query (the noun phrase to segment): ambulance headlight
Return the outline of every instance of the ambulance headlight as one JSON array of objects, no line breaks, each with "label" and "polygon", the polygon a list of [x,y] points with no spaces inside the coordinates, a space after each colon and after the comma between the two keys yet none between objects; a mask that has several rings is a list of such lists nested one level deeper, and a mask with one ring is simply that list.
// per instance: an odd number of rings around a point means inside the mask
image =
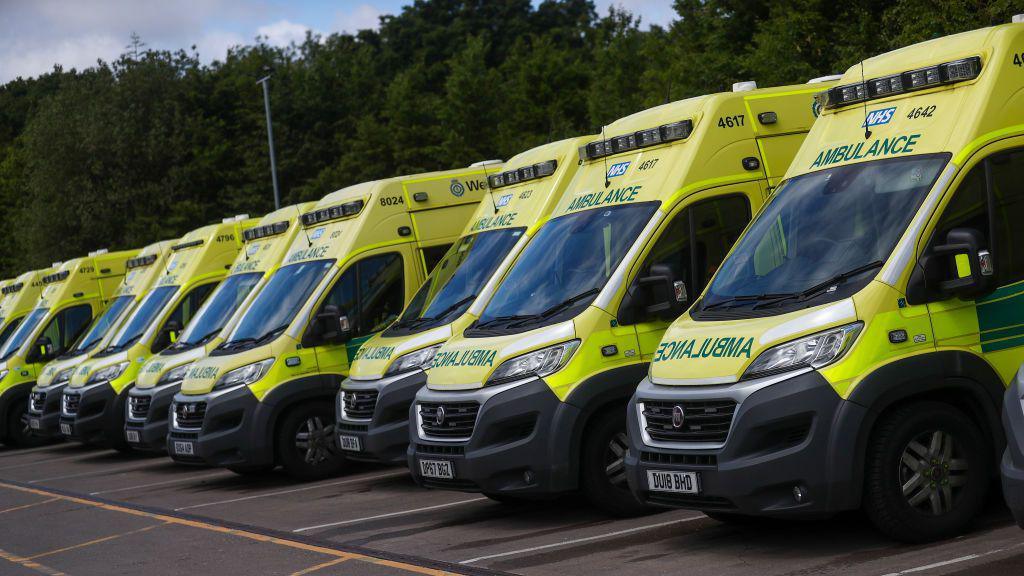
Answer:
[{"label": "ambulance headlight", "polygon": [[230,371],[225,374],[217,380],[211,390],[219,390],[236,387],[244,385],[250,385],[260,380],[268,372],[274,361],[273,357],[262,361],[253,363]]},{"label": "ambulance headlight", "polygon": [[111,381],[119,377],[124,373],[130,362],[126,361],[102,368],[93,373],[87,380],[87,384],[97,383],[103,381]]},{"label": "ambulance headlight", "polygon": [[162,385],[177,381],[182,381],[185,377],[188,370],[191,367],[192,363],[190,362],[174,368],[164,373],[158,380],[157,385]]},{"label": "ambulance headlight", "polygon": [[751,379],[808,367],[816,369],[826,366],[840,359],[850,348],[863,327],[863,323],[859,322],[828,330],[773,347],[761,353],[744,373],[743,379]]},{"label": "ambulance headlight", "polygon": [[441,347],[441,344],[429,347],[405,354],[396,359],[386,370],[385,376],[390,376],[407,372],[419,369],[426,370],[433,361],[436,354]]},{"label": "ambulance headlight", "polygon": [[74,367],[69,367],[71,368],[66,368],[58,372],[51,381],[50,386],[59,386],[64,385],[68,383],[71,377],[74,372]]},{"label": "ambulance headlight", "polygon": [[485,385],[492,385],[533,376],[544,377],[556,372],[565,366],[580,344],[580,340],[574,340],[560,344],[544,348],[506,360],[492,373]]}]

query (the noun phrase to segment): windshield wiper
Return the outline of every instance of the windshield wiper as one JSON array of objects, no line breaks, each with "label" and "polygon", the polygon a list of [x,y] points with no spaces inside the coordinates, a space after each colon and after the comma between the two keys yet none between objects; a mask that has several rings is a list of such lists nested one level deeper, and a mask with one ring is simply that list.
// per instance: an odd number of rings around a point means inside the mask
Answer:
[{"label": "windshield wiper", "polygon": [[838,285],[845,280],[880,267],[884,265],[884,260],[877,260],[835,275],[828,279],[800,292],[782,296],[768,301],[757,304],[751,309],[756,309],[780,303],[784,301],[792,299],[805,300],[823,291]]},{"label": "windshield wiper", "polygon": [[515,315],[506,315],[492,318],[484,322],[476,324],[475,328],[485,328],[485,327],[504,322],[510,322],[530,317],[531,316]]},{"label": "windshield wiper", "polygon": [[729,303],[759,301],[791,296],[791,294],[769,293],[764,293],[757,295],[742,295],[731,297],[725,299],[711,304],[707,304],[702,307],[702,310],[709,310],[717,308]]},{"label": "windshield wiper", "polygon": [[120,345],[112,345],[105,348],[102,352],[107,353],[112,353],[121,351],[130,346],[140,339],[142,335],[141,334],[134,336]]},{"label": "windshield wiper", "polygon": [[[532,321],[537,321],[549,318],[571,307],[580,301],[597,294],[600,292],[600,288],[595,287],[567,299],[546,309],[538,314],[526,316],[523,320],[514,323],[515,326],[520,326],[528,323]],[[513,323],[508,325],[513,328]]]},{"label": "windshield wiper", "polygon": [[438,320],[445,317],[449,314],[461,307],[472,302],[476,299],[476,295],[470,295],[454,303],[447,307],[439,313],[429,317],[424,317],[418,320],[430,321],[434,320]]},{"label": "windshield wiper", "polygon": [[272,339],[282,332],[290,326],[290,322],[281,325],[265,333],[261,336],[255,339],[253,343],[258,344],[268,340],[268,339]]}]

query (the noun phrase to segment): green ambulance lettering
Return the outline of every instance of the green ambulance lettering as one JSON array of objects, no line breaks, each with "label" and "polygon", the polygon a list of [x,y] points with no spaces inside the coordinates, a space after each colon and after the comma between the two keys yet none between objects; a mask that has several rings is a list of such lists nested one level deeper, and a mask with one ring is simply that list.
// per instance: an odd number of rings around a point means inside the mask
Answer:
[{"label": "green ambulance lettering", "polygon": [[613,189],[606,192],[595,192],[583,195],[573,199],[567,209],[570,212],[584,209],[606,204],[621,203],[633,201],[643,187],[638,185]]},{"label": "green ambulance lettering", "polygon": [[504,227],[512,225],[517,216],[517,212],[513,212],[504,215],[481,218],[472,225],[471,232],[479,231],[493,228]]},{"label": "green ambulance lettering", "polygon": [[297,250],[288,256],[287,262],[290,263],[302,260],[320,259],[326,254],[329,247],[327,246],[321,246],[321,247]]},{"label": "green ambulance lettering", "polygon": [[190,370],[188,377],[191,379],[215,379],[219,372],[219,368],[215,367],[195,367]]},{"label": "green ambulance lettering", "polygon": [[361,347],[356,353],[353,360],[358,360],[362,359],[369,360],[382,360],[390,358],[394,351],[394,347]]},{"label": "green ambulance lettering", "polygon": [[742,357],[751,358],[753,338],[731,337],[723,337],[721,338],[705,338],[698,344],[697,339],[664,342],[660,344],[655,353],[654,362],[677,360],[684,358],[695,358],[720,357],[735,358]]},{"label": "green ambulance lettering", "polygon": [[145,373],[153,373],[158,372],[162,370],[165,364],[162,362],[157,362],[151,363],[146,367]]},{"label": "green ambulance lettering", "polygon": [[488,350],[464,350],[462,351],[451,351],[439,353],[435,358],[432,367],[455,367],[468,366],[473,367],[488,366],[492,366],[496,355],[496,351]]},{"label": "green ambulance lettering", "polygon": [[842,162],[847,162],[861,159],[909,153],[913,152],[919,138],[921,134],[913,134],[908,136],[904,135],[876,140],[866,147],[866,142],[844,145],[829,149],[819,153],[810,168],[823,167]]}]

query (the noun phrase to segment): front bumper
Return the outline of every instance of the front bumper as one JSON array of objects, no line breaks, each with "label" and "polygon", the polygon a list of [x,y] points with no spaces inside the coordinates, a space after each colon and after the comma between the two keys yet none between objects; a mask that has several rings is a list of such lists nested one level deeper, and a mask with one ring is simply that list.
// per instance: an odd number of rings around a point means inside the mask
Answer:
[{"label": "front bumper", "polygon": [[[853,486],[856,434],[849,432],[866,414],[861,406],[842,400],[819,372],[807,370],[722,386],[658,386],[645,377],[631,400],[627,415],[630,448],[625,459],[629,483],[638,500],[654,505],[767,516],[823,516],[855,506],[859,495]],[[661,439],[654,439],[643,424],[642,402],[675,411],[676,405],[686,414],[708,401],[736,402],[724,441],[703,441],[701,418],[693,425],[685,418],[676,431],[681,435],[697,430],[699,434],[684,442],[667,440],[664,432],[655,432]],[[696,494],[650,490],[647,477],[650,471],[698,473]],[[654,429],[674,433],[675,424],[657,424]]]},{"label": "front bumper", "polygon": [[[221,467],[255,467],[272,465],[274,461],[274,451],[265,428],[272,424],[268,409],[258,401],[247,385],[235,388],[199,395],[175,394],[169,410],[170,419],[166,443],[168,455],[175,461],[188,464],[205,464]],[[177,414],[187,405],[196,407],[190,422],[183,425]]]},{"label": "front bumper", "polygon": [[124,433],[126,442],[133,447],[151,451],[162,451],[166,450],[169,421],[169,409],[175,395],[181,390],[181,380],[145,389],[133,388],[129,393],[126,407]]},{"label": "front bumper", "polygon": [[28,409],[28,423],[29,429],[33,435],[45,438],[52,439],[61,437],[59,424],[61,415],[61,400],[63,392],[67,386],[67,381],[62,384],[53,384],[44,388],[37,386],[33,388],[30,394]]},{"label": "front bumper", "polygon": [[[415,481],[424,486],[474,492],[502,493],[525,497],[547,495],[574,490],[577,486],[570,462],[570,434],[560,428],[556,422],[575,421],[579,415],[579,409],[558,399],[547,384],[540,378],[531,378],[520,382],[468,391],[440,391],[421,388],[410,410],[408,464]],[[424,432],[423,421],[419,407],[445,405],[448,414],[456,414],[465,406],[476,406],[476,416],[466,437],[442,438]],[[424,478],[419,465],[420,460],[437,460],[449,462],[454,473],[454,479]]]},{"label": "front bumper", "polygon": [[1024,367],[1022,367],[1011,386],[1005,393],[1002,418],[1007,438],[1007,446],[1001,461],[1001,472],[1004,496],[1019,526],[1024,527],[1024,398]]},{"label": "front bumper", "polygon": [[123,413],[118,409],[117,395],[108,381],[101,381],[78,388],[66,387],[62,394],[62,403],[59,421],[60,433],[66,438],[90,444],[96,443],[111,444],[119,444],[123,431]]},{"label": "front bumper", "polygon": [[[335,403],[337,437],[336,444],[348,458],[398,464],[406,463],[409,440],[409,419],[410,410],[417,393],[426,384],[426,374],[422,369],[404,374],[375,380],[361,381],[346,379],[342,384]],[[355,415],[347,412],[344,406],[344,397],[347,392],[351,394],[359,407],[359,413]]]}]

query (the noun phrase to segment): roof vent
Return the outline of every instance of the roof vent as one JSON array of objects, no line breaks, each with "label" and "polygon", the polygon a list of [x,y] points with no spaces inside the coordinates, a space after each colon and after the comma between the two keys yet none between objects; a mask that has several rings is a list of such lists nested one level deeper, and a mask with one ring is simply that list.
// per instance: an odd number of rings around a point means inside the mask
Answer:
[{"label": "roof vent", "polygon": [[474,167],[481,167],[491,165],[499,164],[503,164],[505,162],[500,159],[493,159],[489,160],[485,160],[473,163],[469,167],[473,168]]},{"label": "roof vent", "polygon": [[239,214],[234,217],[235,221],[243,221],[249,219],[249,214],[245,213],[243,214]]},{"label": "roof vent", "polygon": [[90,257],[94,257],[106,254],[110,251],[104,247],[103,249],[99,249],[94,251],[89,252],[88,255]]},{"label": "roof vent", "polygon": [[806,83],[810,84],[823,83],[828,82],[837,81],[841,79],[843,75],[841,74],[832,74],[811,79]]},{"label": "roof vent", "polygon": [[59,268],[62,264],[62,262],[60,261],[56,261],[51,264],[51,267],[55,268]]},{"label": "roof vent", "polygon": [[1017,14],[1012,16],[1011,21],[1013,23],[1024,23],[1024,14]]},{"label": "roof vent", "polygon": [[742,82],[737,82],[732,85],[732,92],[742,92],[755,90],[757,87],[756,81],[744,81]]}]

